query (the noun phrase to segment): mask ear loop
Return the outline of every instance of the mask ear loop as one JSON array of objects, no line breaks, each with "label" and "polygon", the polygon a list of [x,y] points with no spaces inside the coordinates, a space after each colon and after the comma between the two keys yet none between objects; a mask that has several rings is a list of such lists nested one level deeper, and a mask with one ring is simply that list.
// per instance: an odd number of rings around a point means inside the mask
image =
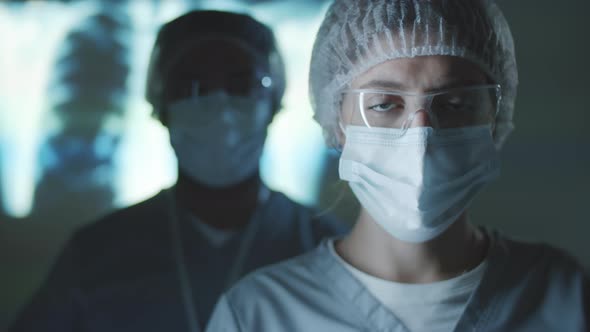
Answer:
[{"label": "mask ear loop", "polygon": [[[339,142],[338,145],[333,147],[332,149],[337,153],[341,155],[343,151],[343,147]],[[340,120],[339,118],[338,121],[338,126],[343,136],[346,136],[344,126]]]},{"label": "mask ear loop", "polygon": [[343,135],[345,135],[345,129],[341,121],[339,119],[338,121],[338,125]]},{"label": "mask ear loop", "polygon": [[[363,106],[364,92],[360,92],[359,94],[358,92],[358,102],[357,100],[358,111],[360,114],[366,127],[368,128],[372,128],[368,120],[367,119],[363,109],[364,105]],[[345,135],[345,128],[341,120],[341,115],[342,113],[340,111],[338,118],[338,125],[341,132],[344,137]],[[337,152],[342,153],[343,147],[339,145],[339,146],[334,148]],[[353,112],[353,118],[355,112],[353,108],[352,114]],[[340,107],[342,107],[342,100],[340,103]]]},{"label": "mask ear loop", "polygon": [[491,129],[492,135],[495,135],[495,131],[497,122],[497,118],[499,114],[502,100],[502,96],[501,87],[499,84],[495,89],[496,93],[496,110],[491,125]]},{"label": "mask ear loop", "polygon": [[[340,111],[338,113],[337,119],[338,129],[340,129],[340,133],[336,132],[337,128],[334,128],[334,133],[337,137],[341,135],[344,137],[346,136],[346,133],[344,125],[341,118],[342,116],[342,111],[341,109],[343,101],[343,97],[344,91],[341,95],[340,93],[340,99],[338,103]],[[341,143],[337,141],[337,145],[332,147],[330,150],[335,152],[336,154],[341,155],[343,151],[343,147]]]}]

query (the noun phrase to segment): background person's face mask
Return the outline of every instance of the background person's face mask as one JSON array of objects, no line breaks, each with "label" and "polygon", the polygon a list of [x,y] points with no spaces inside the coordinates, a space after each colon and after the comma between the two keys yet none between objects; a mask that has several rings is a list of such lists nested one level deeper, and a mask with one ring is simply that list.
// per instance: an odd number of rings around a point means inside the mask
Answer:
[{"label": "background person's face mask", "polygon": [[394,237],[407,242],[424,242],[432,239],[440,234],[456,221],[483,186],[499,175],[499,159],[489,125],[450,129],[435,130],[429,127],[409,128],[402,137],[399,129],[371,128],[360,126],[347,126],[346,131],[346,141],[340,161],[339,171],[341,179],[348,181],[353,192],[372,218]]},{"label": "background person's face mask", "polygon": [[272,112],[269,98],[230,96],[221,90],[211,94],[203,96],[195,96],[191,98],[174,102],[167,106],[169,128],[171,144],[176,154],[180,170],[197,182],[213,187],[227,187],[238,183],[253,175],[258,169],[259,163],[267,133],[266,129]]}]

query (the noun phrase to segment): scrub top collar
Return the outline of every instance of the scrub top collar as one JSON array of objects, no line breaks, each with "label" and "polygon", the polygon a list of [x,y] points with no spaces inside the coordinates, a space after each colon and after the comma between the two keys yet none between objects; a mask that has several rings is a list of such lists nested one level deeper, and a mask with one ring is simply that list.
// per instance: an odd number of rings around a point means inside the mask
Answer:
[{"label": "scrub top collar", "polygon": [[[329,251],[328,240],[324,240],[318,249],[320,254],[308,256],[311,260],[309,266],[317,273],[326,277],[326,288],[330,290],[335,298],[339,298],[345,305],[355,307],[355,311],[359,316],[357,320],[367,322],[367,328],[372,331],[409,332],[400,320],[385,306],[372,295]],[[478,330],[478,326],[483,326],[492,319],[497,305],[502,302],[502,281],[500,277],[505,273],[509,253],[507,247],[499,241],[497,232],[490,232],[484,229],[490,242],[488,251],[487,266],[481,281],[468,300],[465,310],[461,316],[454,331]]]}]

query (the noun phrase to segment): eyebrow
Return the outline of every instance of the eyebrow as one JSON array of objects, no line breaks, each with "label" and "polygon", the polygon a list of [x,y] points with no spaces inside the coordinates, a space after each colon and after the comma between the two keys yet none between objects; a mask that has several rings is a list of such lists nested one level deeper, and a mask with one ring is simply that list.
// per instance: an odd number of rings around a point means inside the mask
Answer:
[{"label": "eyebrow", "polygon": [[[411,90],[407,85],[401,82],[385,80],[373,80],[361,85],[358,89],[388,89],[400,91],[407,91]],[[443,83],[434,86],[425,91],[428,92],[432,92],[449,89],[473,85],[486,84],[486,82],[482,82],[475,80],[463,80],[459,78],[452,78],[446,79],[446,78],[441,80]]]},{"label": "eyebrow", "polygon": [[404,84],[400,82],[383,80],[372,80],[360,86],[359,89],[376,89],[374,88],[381,89],[379,88],[386,89],[390,89],[404,91],[402,90],[407,90],[407,86]]},{"label": "eyebrow", "polygon": [[478,80],[470,79],[463,79],[455,77],[441,80],[443,83],[435,86],[428,92],[434,92],[438,91],[471,86],[488,84],[487,82],[483,82]]}]

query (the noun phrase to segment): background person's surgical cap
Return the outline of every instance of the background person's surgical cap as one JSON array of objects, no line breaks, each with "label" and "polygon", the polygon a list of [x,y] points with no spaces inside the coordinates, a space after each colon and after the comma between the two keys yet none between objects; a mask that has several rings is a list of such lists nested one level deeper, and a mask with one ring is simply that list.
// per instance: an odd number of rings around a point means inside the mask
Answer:
[{"label": "background person's surgical cap", "polygon": [[437,55],[457,56],[475,62],[495,82],[502,85],[502,96],[496,126],[495,142],[499,149],[513,128],[513,115],[518,77],[512,36],[508,25],[500,10],[492,0],[336,0],[328,10],[316,37],[310,67],[310,96],[315,113],[314,117],[323,128],[328,145],[335,147],[339,145],[337,137],[341,95],[355,77],[376,65],[392,59]]},{"label": "background person's surgical cap", "polygon": [[147,101],[151,103],[157,116],[162,106],[163,91],[166,83],[164,79],[166,72],[189,46],[204,39],[226,38],[233,39],[242,42],[253,50],[268,64],[272,83],[272,95],[275,112],[279,107],[285,88],[285,70],[283,62],[278,50],[272,30],[267,26],[244,14],[208,10],[206,11],[191,11],[167,23],[159,30],[151,56],[147,75],[146,94]]}]

